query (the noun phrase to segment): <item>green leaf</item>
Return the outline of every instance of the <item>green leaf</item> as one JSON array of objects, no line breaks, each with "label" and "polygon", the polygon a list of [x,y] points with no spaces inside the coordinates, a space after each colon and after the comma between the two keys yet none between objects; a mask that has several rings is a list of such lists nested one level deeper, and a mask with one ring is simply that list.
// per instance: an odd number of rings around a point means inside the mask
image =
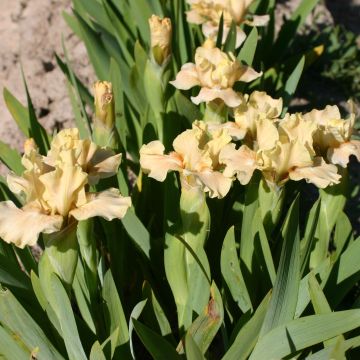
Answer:
[{"label": "green leaf", "polygon": [[99,341],[96,341],[93,345],[91,349],[90,355],[89,359],[92,360],[106,360],[106,358],[104,352],[103,352],[101,344],[100,345]]},{"label": "green leaf", "polygon": [[[36,356],[37,359],[53,359],[55,360],[63,358],[53,345],[44,332],[46,330],[40,327],[26,311],[21,305],[15,297],[9,290],[0,292],[0,321],[3,326],[6,326],[9,331],[27,348],[29,353],[38,348],[38,352]],[[0,353],[2,353],[1,348]]]},{"label": "green leaf", "polygon": [[97,296],[97,288],[98,284],[97,271],[98,264],[97,264],[96,241],[94,234],[94,219],[88,219],[83,221],[79,221],[77,225],[77,238],[84,271],[84,277],[85,283],[91,299],[95,299]]},{"label": "green leaf", "polygon": [[8,359],[25,360],[29,360],[30,354],[31,356],[31,351],[25,351],[21,343],[16,341],[13,335],[11,335],[0,325],[0,353],[1,359],[8,360]]},{"label": "green leaf", "polygon": [[311,301],[313,305],[316,314],[318,314],[331,313],[331,309],[321,288],[313,272],[310,272],[309,277],[309,289]]},{"label": "green leaf", "polygon": [[[129,133],[129,130],[127,124],[127,120],[125,116],[124,101],[124,95],[123,91],[124,89],[124,85],[122,82],[122,76],[120,68],[117,62],[111,57],[110,64],[110,77],[112,84],[115,103],[115,125],[120,138],[122,149],[126,150],[127,141],[126,138]],[[120,187],[120,189],[123,194],[123,191]],[[127,195],[126,193],[122,195]]]},{"label": "green leaf", "polygon": [[125,26],[124,26],[115,12],[112,6],[111,2],[105,1],[107,0],[102,0],[102,3],[106,11],[107,16],[109,21],[109,25],[110,25],[112,29],[111,31],[114,35],[121,50],[121,53],[128,66],[132,66],[134,62],[133,58],[130,52],[127,47],[128,42],[134,43],[134,40],[131,35],[127,30]]},{"label": "green leaf", "polygon": [[172,332],[170,324],[163,309],[157,299],[154,292],[151,288],[149,283],[146,282],[143,286],[143,291],[146,291],[147,297],[154,313],[160,329],[162,337],[171,334]]},{"label": "green leaf", "polygon": [[105,314],[105,319],[107,323],[108,329],[108,335],[114,332],[117,327],[119,330],[118,338],[116,339],[116,343],[112,343],[112,347],[113,351],[118,345],[126,344],[129,340],[129,334],[126,320],[116,286],[114,281],[110,270],[108,270],[104,277],[104,280],[102,292],[102,296],[105,302],[104,306]]},{"label": "green leaf", "polygon": [[201,113],[196,105],[192,103],[189,99],[180,92],[176,90],[174,97],[174,98],[176,105],[176,110],[178,114],[184,116],[188,121],[189,125],[191,125],[195,120],[200,118],[202,117]]},{"label": "green leaf", "polygon": [[74,0],[73,1],[75,9],[80,10],[79,8],[81,8],[84,12],[81,17],[85,20],[84,16],[86,11],[91,18],[96,19],[96,22],[106,29],[109,33],[113,33],[113,28],[111,23],[108,18],[104,7],[101,1]]},{"label": "green leaf", "polygon": [[[210,300],[200,316],[197,317],[188,330],[188,333],[190,333],[202,354],[205,354],[216,335],[224,319],[224,312],[222,300],[221,295],[215,283],[213,281],[211,288],[211,296]],[[180,354],[184,352],[183,342],[180,342],[177,349]]]},{"label": "green leaf", "polygon": [[4,87],[3,94],[5,103],[7,107],[13,118],[24,135],[28,138],[30,137],[30,122],[29,118],[28,109],[19,102],[11,93],[8,89]]},{"label": "green leaf", "polygon": [[123,219],[121,219],[123,225],[127,233],[137,246],[144,254],[150,260],[150,252],[151,246],[150,239],[150,235],[148,231],[136,215],[133,209],[129,209]]},{"label": "green leaf", "polygon": [[136,23],[141,36],[145,44],[150,44],[150,39],[149,35],[150,35],[148,20],[151,16],[153,12],[150,5],[150,2],[146,0],[135,0],[129,2],[131,13],[132,20]]},{"label": "green leaf", "polygon": [[303,55],[300,60],[295,67],[285,84],[285,85],[282,96],[283,100],[283,110],[281,116],[284,116],[288,109],[288,107],[297,87],[304,68],[305,61],[305,57]]},{"label": "green leaf", "polygon": [[352,226],[348,218],[344,212],[341,212],[338,217],[336,223],[334,235],[334,243],[335,249],[333,254],[332,255],[332,259],[333,261],[337,260],[342,253],[347,242],[351,239],[352,235]]},{"label": "green leaf", "polygon": [[54,274],[51,274],[49,283],[47,284],[49,287],[47,294],[51,294],[48,300],[55,313],[60,324],[62,334],[68,355],[70,360],[86,360],[87,358],[81,343],[73,312],[70,301],[66,292],[58,277]]},{"label": "green leaf", "polygon": [[224,279],[235,302],[236,302],[243,313],[247,312],[248,310],[252,310],[252,306],[251,302],[246,285],[243,278],[240,267],[236,249],[235,236],[235,230],[233,225],[228,231],[225,237],[222,248],[221,255],[221,272]]},{"label": "green leaf", "polygon": [[192,310],[188,301],[189,296],[187,270],[185,265],[184,267],[184,262],[186,247],[172,234],[166,232],[165,239],[164,261],[167,280],[172,290],[177,309],[179,327],[183,326],[187,329],[190,325],[192,320]]},{"label": "green leaf", "polygon": [[321,287],[323,288],[330,274],[332,267],[332,265],[329,258],[327,258],[316,268],[314,269],[304,277],[302,278],[300,282],[298,294],[298,299],[295,314],[295,318],[299,318],[306,308],[310,301],[309,285],[308,287],[310,274],[313,273],[319,279]]},{"label": "green leaf", "polygon": [[156,333],[152,330],[135,319],[133,317],[132,321],[136,332],[142,342],[151,355],[154,360],[181,359],[180,355],[176,351],[171,344],[166,341],[162,336]]},{"label": "green leaf", "polygon": [[17,175],[21,175],[24,169],[24,168],[21,162],[21,157],[17,151],[13,149],[8,145],[0,140],[0,159],[10,170],[14,171]]},{"label": "green leaf", "polygon": [[[249,274],[254,274],[254,257],[254,239],[252,229],[252,225],[255,214],[259,205],[258,198],[258,192],[259,182],[253,177],[246,189],[245,196],[243,211],[243,215],[241,227],[240,257],[243,264]],[[252,295],[250,292],[250,296]]]},{"label": "green leaf", "polygon": [[30,282],[28,277],[21,269],[18,263],[16,263],[7,256],[0,254],[0,283],[5,286],[12,288],[17,288],[27,290],[31,289]]},{"label": "green leaf", "polygon": [[187,44],[188,40],[192,39],[191,32],[187,38],[186,29],[187,23],[184,19],[185,11],[184,6],[184,2],[181,0],[175,0],[171,2],[173,6],[172,11],[174,14],[174,21],[173,23],[177,25],[177,30],[175,33],[175,39],[174,43],[177,44],[178,51],[176,52],[180,56],[176,59],[181,63],[179,64],[184,64],[189,61],[189,60],[192,55],[189,51]]},{"label": "green leaf", "polygon": [[221,49],[222,45],[223,36],[224,24],[224,18],[223,13],[222,13],[220,18],[218,32],[217,34],[216,45],[217,48]]},{"label": "green leaf", "polygon": [[[334,356],[334,351],[338,345],[337,343],[336,345],[329,347],[323,349],[310,355],[305,359],[310,360],[322,360],[337,359],[339,358]],[[345,340],[341,345],[344,352],[345,351],[359,347],[360,347],[360,336],[358,336],[353,338]],[[347,359],[344,356],[343,359]]]},{"label": "green leaf", "polygon": [[225,43],[223,47],[223,51],[226,52],[233,52],[235,51],[236,43],[237,32],[236,29],[236,25],[233,20],[227,37]]},{"label": "green leaf", "polygon": [[[272,285],[274,285],[276,276],[276,272],[271,251],[268,239],[265,230],[263,223],[258,219],[261,219],[261,208],[259,207],[256,212],[254,218],[253,217],[252,232],[255,237],[255,242],[257,234],[259,239],[262,255],[260,252],[256,252],[259,259],[261,254],[263,258],[260,263],[260,266],[263,267],[262,262],[264,262],[270,280]],[[260,195],[259,198],[260,201]]]},{"label": "green leaf", "polygon": [[134,327],[133,320],[134,319],[138,319],[140,316],[147,302],[147,299],[141,301],[135,306],[130,315],[129,328],[130,348],[133,359],[135,359],[134,345],[132,339],[132,335]]},{"label": "green leaf", "polygon": [[33,105],[27,85],[23,69],[22,69],[22,76],[25,88],[27,100],[28,110],[28,115],[30,127],[30,137],[34,138],[36,143],[39,148],[39,152],[43,155],[46,155],[50,147],[50,142],[49,137],[42,125],[38,122]]},{"label": "green leaf", "polygon": [[185,341],[185,351],[187,360],[205,360],[204,356],[202,355],[201,351],[194,340],[190,333],[189,332],[186,334]]},{"label": "green leaf", "polygon": [[318,225],[315,236],[317,241],[310,257],[310,267],[314,268],[324,259],[328,256],[328,252],[330,236],[338,218],[340,215],[346,203],[346,198],[345,194],[347,181],[346,174],[343,178],[341,183],[320,191],[321,204]]},{"label": "green leaf", "polygon": [[[74,90],[73,97],[71,98],[73,107],[76,117],[76,123],[80,133],[83,139],[90,138],[91,140],[92,131],[89,118],[86,111],[84,102],[81,97],[80,92],[77,81],[71,67],[69,58],[65,44],[63,36],[62,38],[62,45],[67,65],[68,72],[69,72],[70,81],[72,85]],[[73,89],[69,88],[69,93],[72,94],[72,90]]]},{"label": "green leaf", "polygon": [[247,37],[237,57],[238,60],[244,63],[249,66],[251,66],[254,58],[257,46],[258,40],[258,32],[256,27],[253,27],[251,31]]},{"label": "green leaf", "polygon": [[[327,300],[323,292],[321,287],[312,271],[309,275],[309,290],[311,301],[316,315],[317,314],[322,314],[331,313],[331,309]],[[324,347],[335,345],[339,341],[344,340],[343,336],[340,336],[324,341]]]},{"label": "green leaf", "polygon": [[360,250],[360,236],[354,242],[350,244],[340,257],[334,267],[329,278],[324,291],[332,308],[335,308],[356,283],[360,280],[360,263],[358,257]]},{"label": "green leaf", "polygon": [[255,345],[259,336],[260,332],[267,310],[271,296],[271,291],[263,300],[256,310],[252,317],[250,319],[241,329],[237,335],[233,343],[224,356],[221,360],[243,360],[247,359]]},{"label": "green leaf", "polygon": [[78,260],[78,247],[76,222],[61,230],[61,231],[50,234],[44,234],[45,249],[40,261],[40,265],[45,256],[47,257],[51,266],[50,268],[47,266],[39,268],[39,273],[43,272],[44,277],[52,272],[56,273],[67,286],[71,286],[75,273]]},{"label": "green leaf", "polygon": [[336,312],[328,314],[314,315],[300,318],[279,326],[275,328],[263,337],[258,343],[249,359],[252,360],[275,359],[284,358],[300,350],[319,343],[357,328],[360,326],[360,310],[349,310]]},{"label": "green leaf", "polygon": [[[71,83],[75,83],[76,81],[76,86],[80,95],[81,99],[90,107],[91,111],[94,111],[94,99],[93,97],[87,88],[72,71],[70,71],[68,64],[64,63],[59,56],[55,53],[55,57],[58,65],[67,78]],[[71,76],[71,72],[72,73],[74,77]]]},{"label": "green leaf", "polygon": [[283,324],[294,318],[298,295],[298,291],[300,280],[300,258],[299,249],[300,245],[299,232],[299,198],[297,197],[294,201],[288,213],[282,232],[284,239],[276,280],[274,285],[273,292],[261,332],[261,337],[279,325]]},{"label": "green leaf", "polygon": [[296,38],[296,34],[298,30],[304,23],[307,17],[312,10],[319,1],[320,0],[302,0],[302,1],[296,10],[292,14],[289,20],[285,22],[280,31],[277,39],[274,45],[273,44],[272,52],[270,56],[270,62],[272,63],[280,59],[289,48],[291,44],[294,40]]},{"label": "green leaf", "polygon": [[192,310],[199,314],[202,312],[208,301],[210,293],[210,266],[205,252],[203,247],[209,232],[210,220],[209,210],[206,203],[205,193],[196,188],[188,189],[183,188],[181,192],[180,202],[181,218],[181,224],[174,226],[168,230],[165,241],[166,247],[164,252],[165,272],[177,306],[178,320],[179,328],[184,327],[186,330],[190,325],[192,321]]},{"label": "green leaf", "polygon": [[308,265],[309,260],[312,249],[319,217],[320,209],[320,198],[314,204],[309,213],[306,223],[305,233],[304,237],[301,241],[300,246],[301,268],[301,274],[304,274]]},{"label": "green leaf", "polygon": [[101,80],[108,80],[108,71],[110,64],[110,58],[102,43],[101,39],[78,14],[75,11],[74,13],[76,17],[77,23],[80,29],[81,37],[85,44],[91,63],[93,66],[97,76]]},{"label": "green leaf", "polygon": [[81,261],[79,259],[74,279],[72,285],[77,304],[82,317],[85,322],[91,331],[95,334],[96,332],[96,326],[91,313],[91,303],[89,291],[85,279],[84,269]]}]

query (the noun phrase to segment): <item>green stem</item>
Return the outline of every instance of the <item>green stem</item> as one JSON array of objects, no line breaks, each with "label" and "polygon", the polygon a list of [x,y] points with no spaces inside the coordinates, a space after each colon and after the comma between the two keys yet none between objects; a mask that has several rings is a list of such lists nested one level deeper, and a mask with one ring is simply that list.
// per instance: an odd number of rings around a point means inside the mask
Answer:
[{"label": "green stem", "polygon": [[203,120],[206,122],[224,123],[227,121],[228,113],[228,109],[224,102],[221,100],[217,99],[208,103],[207,102]]}]

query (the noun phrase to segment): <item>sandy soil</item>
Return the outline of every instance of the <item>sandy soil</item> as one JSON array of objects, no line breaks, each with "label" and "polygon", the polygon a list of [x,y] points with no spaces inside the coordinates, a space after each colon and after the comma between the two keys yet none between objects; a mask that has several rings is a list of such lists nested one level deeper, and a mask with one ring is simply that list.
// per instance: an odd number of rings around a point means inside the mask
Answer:
[{"label": "sandy soil", "polygon": [[[25,93],[20,70],[22,64],[30,92],[41,123],[49,130],[60,124],[67,126],[73,121],[71,107],[67,94],[65,79],[55,60],[54,52],[63,55],[61,43],[61,38],[63,34],[75,71],[86,84],[91,84],[94,80],[94,74],[87,58],[85,47],[69,30],[61,14],[63,10],[70,11],[70,0],[0,0],[0,89],[1,93],[4,87],[8,88],[17,98],[25,104]],[[0,101],[0,139],[10,144],[16,148],[21,149],[23,140],[21,134],[6,108],[1,94]]]}]

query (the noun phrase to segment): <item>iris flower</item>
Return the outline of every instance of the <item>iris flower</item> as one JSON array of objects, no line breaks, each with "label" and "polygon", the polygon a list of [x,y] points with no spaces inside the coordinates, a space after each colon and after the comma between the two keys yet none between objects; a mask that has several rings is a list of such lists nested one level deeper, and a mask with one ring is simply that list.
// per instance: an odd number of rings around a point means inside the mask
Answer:
[{"label": "iris flower", "polygon": [[209,132],[207,125],[202,122],[198,121],[193,124],[193,128],[182,133],[174,140],[173,145],[174,150],[168,154],[164,154],[165,149],[163,145],[160,141],[153,141],[148,144],[142,146],[140,150],[140,162],[142,170],[151,177],[159,181],[164,181],[167,175],[168,171],[179,171],[181,182],[183,187],[200,187],[203,191],[208,192],[210,197],[215,197],[222,198],[228,193],[233,179],[225,177],[222,173],[222,167],[219,161],[219,154],[222,148],[231,141],[231,137],[224,131]]},{"label": "iris flower", "polygon": [[236,26],[236,47],[238,47],[242,44],[246,37],[246,35],[239,25],[244,24],[254,26],[263,26],[267,24],[269,20],[269,15],[259,16],[254,15],[249,18],[248,13],[248,8],[254,0],[186,0],[190,6],[190,10],[187,13],[187,22],[202,25],[203,34],[207,37],[217,38],[221,17],[223,14],[223,21],[224,25],[222,42],[224,44],[230,30],[232,22],[234,22]]},{"label": "iris flower", "polygon": [[219,98],[229,107],[233,108],[239,106],[242,101],[242,97],[233,90],[234,84],[239,81],[250,82],[262,75],[248,66],[242,65],[235,57],[232,53],[224,53],[218,48],[216,48],[213,40],[208,39],[202,47],[197,48],[195,56],[195,63],[187,63],[183,65],[175,80],[170,82],[175,87],[182,90],[187,90],[195,86],[201,86],[198,96],[191,98],[192,102],[198,105],[202,102],[209,102]]},{"label": "iris flower", "polygon": [[46,157],[40,155],[33,140],[28,140],[25,144],[25,150],[22,162],[25,169],[22,175],[9,174],[7,181],[11,191],[24,199],[23,208],[19,208],[11,201],[0,202],[0,236],[6,243],[12,243],[21,248],[27,245],[34,246],[41,232],[49,234],[60,230],[72,222],[78,220],[84,220],[98,215],[108,220],[116,218],[122,218],[131,204],[131,197],[121,197],[118,189],[113,188],[97,193],[88,192],[90,185],[95,185],[100,179],[112,176],[116,173],[121,160],[121,155],[116,155],[111,151],[100,147],[88,140],[81,140],[77,129],[67,129],[58,133],[54,138],[49,151]]}]

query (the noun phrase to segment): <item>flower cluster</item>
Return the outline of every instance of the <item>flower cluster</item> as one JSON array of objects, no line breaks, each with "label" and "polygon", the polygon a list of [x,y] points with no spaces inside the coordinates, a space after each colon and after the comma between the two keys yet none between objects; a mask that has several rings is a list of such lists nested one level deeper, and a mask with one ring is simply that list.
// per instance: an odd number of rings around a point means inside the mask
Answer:
[{"label": "flower cluster", "polygon": [[236,47],[238,47],[242,44],[246,37],[246,35],[239,25],[245,24],[252,26],[263,26],[267,24],[269,20],[269,15],[258,16],[254,15],[250,16],[248,14],[248,8],[254,0],[186,0],[190,6],[190,10],[187,13],[187,22],[195,24],[202,25],[203,34],[208,38],[214,38],[217,36],[219,28],[221,16],[223,16],[223,22],[224,26],[223,31],[222,43],[224,43],[227,37],[231,27],[231,24],[234,22],[236,26]]},{"label": "flower cluster", "polygon": [[108,220],[116,218],[122,218],[131,204],[131,197],[122,197],[117,189],[113,188],[100,192],[88,192],[89,186],[97,184],[100,179],[110,177],[116,174],[121,160],[121,154],[116,155],[110,150],[99,147],[89,139],[81,140],[78,130],[74,128],[61,131],[54,138],[47,156],[40,155],[34,141],[30,139],[25,142],[22,163],[25,169],[22,175],[9,174],[7,180],[10,190],[23,198],[25,205],[20,209],[11,201],[0,202],[0,237],[8,243],[12,243],[22,248],[27,245],[34,245],[37,241],[39,233],[52,233],[58,231],[71,222],[77,220],[84,220],[98,215]]},{"label": "flower cluster", "polygon": [[143,146],[140,151],[142,169],[152,177],[160,181],[164,180],[168,171],[173,170],[180,172],[183,186],[199,186],[213,197],[223,198],[227,193],[234,179],[238,179],[241,184],[246,185],[250,180],[255,170],[260,170],[270,188],[280,187],[289,179],[298,181],[303,179],[321,188],[339,183],[340,177],[336,164],[346,168],[350,155],[355,155],[360,161],[360,141],[350,139],[354,123],[354,113],[347,120],[342,119],[339,110],[336,106],[329,106],[322,110],[314,110],[306,114],[286,114],[284,118],[279,118],[282,111],[282,99],[274,99],[265,93],[256,91],[249,95],[238,95],[241,99],[241,103],[234,111],[234,120],[223,123],[207,123],[196,121],[191,129],[179,135],[173,142],[174,152],[164,156],[164,147],[158,140]]}]

